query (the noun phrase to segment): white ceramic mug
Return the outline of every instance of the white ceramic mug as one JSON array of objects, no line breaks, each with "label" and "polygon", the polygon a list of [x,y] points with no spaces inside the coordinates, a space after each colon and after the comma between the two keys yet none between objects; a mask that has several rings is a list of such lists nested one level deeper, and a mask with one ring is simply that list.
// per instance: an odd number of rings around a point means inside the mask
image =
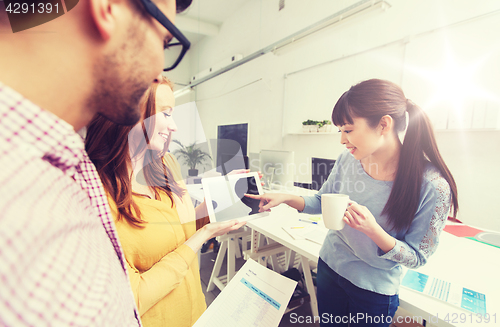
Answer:
[{"label": "white ceramic mug", "polygon": [[343,218],[349,202],[349,196],[342,194],[321,194],[321,203],[323,220],[326,228],[334,230],[341,230],[345,225]]}]

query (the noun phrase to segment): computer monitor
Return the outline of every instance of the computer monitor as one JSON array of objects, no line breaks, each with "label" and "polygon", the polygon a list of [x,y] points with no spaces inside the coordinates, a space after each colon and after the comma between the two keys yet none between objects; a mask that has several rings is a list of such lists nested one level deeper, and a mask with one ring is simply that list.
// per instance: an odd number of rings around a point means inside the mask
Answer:
[{"label": "computer monitor", "polygon": [[261,171],[260,162],[260,153],[258,152],[249,152],[248,158],[248,162],[249,164],[248,169],[250,169],[250,171],[255,172]]},{"label": "computer monitor", "polygon": [[228,153],[218,152],[218,156],[217,156],[219,164],[216,170],[224,175],[234,170],[246,169],[250,169],[248,156],[241,155],[241,152],[235,154],[233,153]]},{"label": "computer monitor", "polygon": [[327,179],[336,161],[332,159],[318,158],[312,157],[312,163],[311,167],[312,173],[312,182],[311,189],[319,190],[323,184]]},{"label": "computer monitor", "polygon": [[217,152],[216,159],[217,171],[223,174],[235,169],[248,169],[249,166],[247,153],[248,141],[248,123],[241,123],[243,124],[219,125],[217,128]]},{"label": "computer monitor", "polygon": [[294,151],[265,150],[261,150],[260,155],[260,168],[263,175],[263,179],[265,183],[264,187],[269,189],[283,187],[287,188],[294,186],[294,182],[296,170],[294,159]]}]

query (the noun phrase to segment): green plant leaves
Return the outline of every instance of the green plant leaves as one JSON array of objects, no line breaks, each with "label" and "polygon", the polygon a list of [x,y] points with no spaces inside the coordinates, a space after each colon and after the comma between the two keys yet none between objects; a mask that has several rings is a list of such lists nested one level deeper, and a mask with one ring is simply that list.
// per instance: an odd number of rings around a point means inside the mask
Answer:
[{"label": "green plant leaves", "polygon": [[199,148],[199,145],[195,142],[190,145],[186,146],[182,144],[179,140],[173,140],[174,143],[178,144],[181,148],[173,151],[173,153],[177,158],[180,162],[181,161],[192,169],[196,169],[197,164],[203,164],[206,160],[211,159],[211,156],[206,152]]}]

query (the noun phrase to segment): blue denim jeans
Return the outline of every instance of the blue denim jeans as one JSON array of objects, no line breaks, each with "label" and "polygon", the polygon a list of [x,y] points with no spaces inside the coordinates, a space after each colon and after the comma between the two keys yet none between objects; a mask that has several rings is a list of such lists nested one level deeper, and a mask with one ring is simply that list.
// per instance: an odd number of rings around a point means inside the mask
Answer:
[{"label": "blue denim jeans", "polygon": [[392,296],[380,294],[359,288],[346,279],[342,277],[335,272],[320,258],[318,263],[317,284],[317,296],[321,327],[328,326],[390,326],[393,317],[399,305],[399,298],[397,294]]}]

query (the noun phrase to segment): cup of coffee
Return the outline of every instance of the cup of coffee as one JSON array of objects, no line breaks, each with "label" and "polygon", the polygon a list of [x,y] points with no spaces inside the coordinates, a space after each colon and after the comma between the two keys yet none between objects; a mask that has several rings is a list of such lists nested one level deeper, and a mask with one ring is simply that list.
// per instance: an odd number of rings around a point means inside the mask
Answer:
[{"label": "cup of coffee", "polygon": [[344,214],[348,206],[349,200],[349,196],[342,194],[321,194],[321,203],[323,220],[326,228],[334,230],[340,230],[345,227],[345,223],[343,220]]}]

